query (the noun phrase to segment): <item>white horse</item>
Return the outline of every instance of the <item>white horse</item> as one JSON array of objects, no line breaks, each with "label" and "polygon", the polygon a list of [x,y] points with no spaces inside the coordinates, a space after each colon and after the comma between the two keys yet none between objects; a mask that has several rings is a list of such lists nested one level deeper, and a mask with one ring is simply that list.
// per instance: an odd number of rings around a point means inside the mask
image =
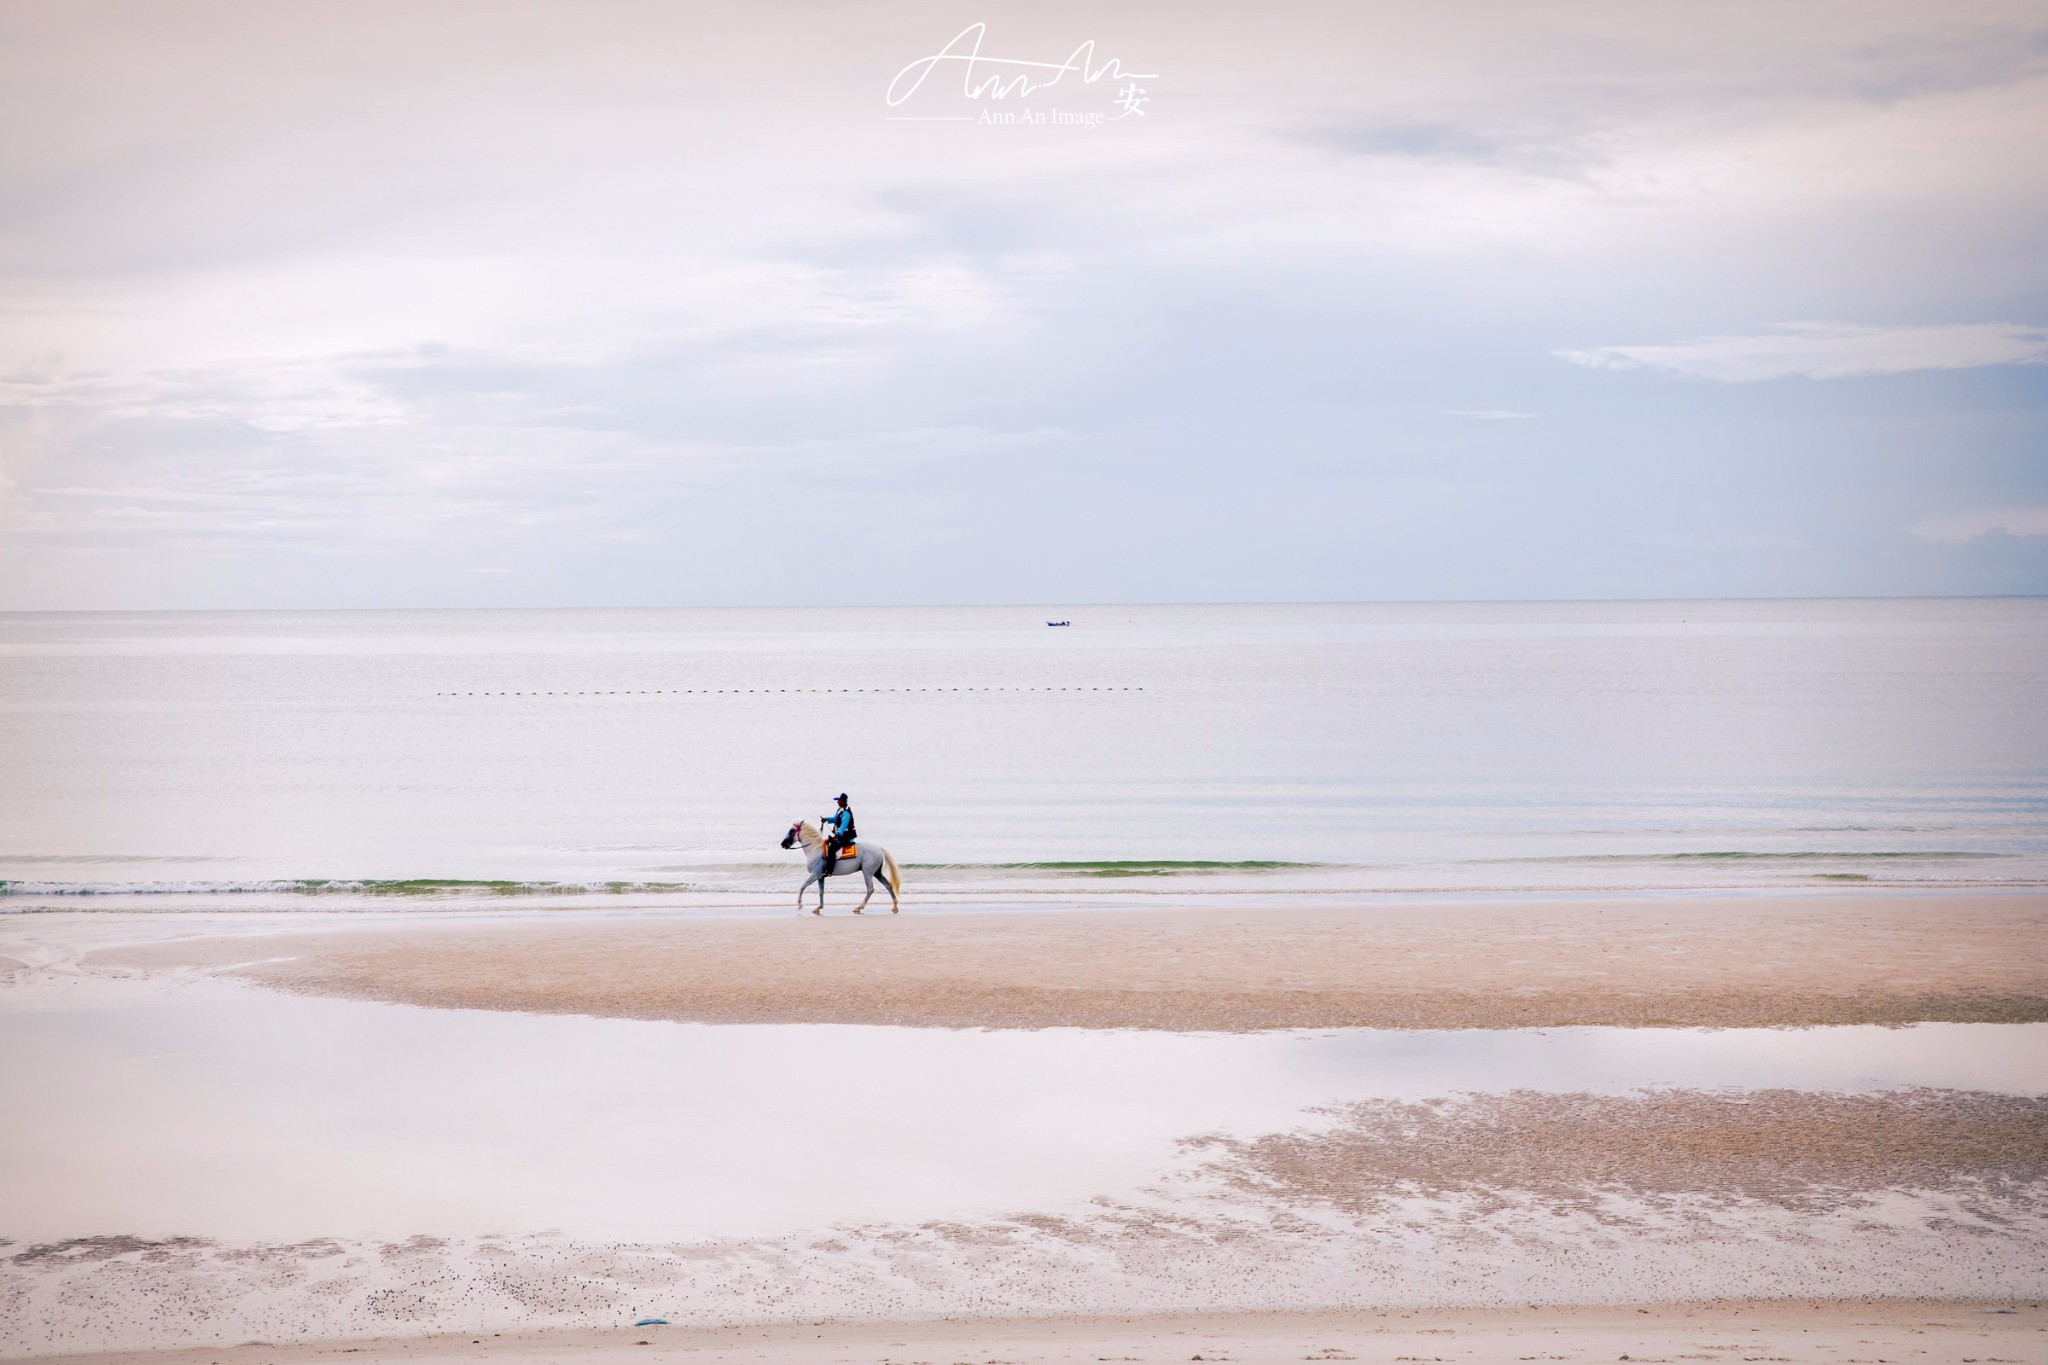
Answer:
[{"label": "white horse", "polygon": [[792,825],[780,845],[785,850],[800,842],[807,858],[809,875],[798,890],[798,909],[803,909],[804,894],[815,881],[818,887],[818,906],[810,913],[821,914],[824,902],[824,882],[827,877],[860,873],[864,879],[867,894],[853,912],[859,915],[872,897],[875,881],[878,876],[892,897],[891,914],[900,912],[900,875],[894,859],[886,850],[862,840],[857,842],[855,856],[840,856],[829,870],[825,867],[824,838],[810,822],[800,820]]}]

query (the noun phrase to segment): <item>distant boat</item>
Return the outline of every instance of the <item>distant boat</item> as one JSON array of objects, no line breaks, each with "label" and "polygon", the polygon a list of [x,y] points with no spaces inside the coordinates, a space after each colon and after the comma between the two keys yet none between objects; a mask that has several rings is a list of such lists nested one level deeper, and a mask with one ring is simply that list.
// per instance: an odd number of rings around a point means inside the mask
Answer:
[{"label": "distant boat", "polygon": [[1071,625],[1071,621],[1067,620],[1059,620],[1055,621],[1049,621],[1045,624],[1050,627],[1066,627]]}]

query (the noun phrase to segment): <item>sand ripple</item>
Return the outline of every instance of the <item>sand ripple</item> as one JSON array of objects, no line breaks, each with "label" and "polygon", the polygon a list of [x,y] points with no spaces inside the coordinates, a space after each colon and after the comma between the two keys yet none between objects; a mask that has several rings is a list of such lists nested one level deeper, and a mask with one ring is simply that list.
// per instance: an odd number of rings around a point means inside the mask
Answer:
[{"label": "sand ripple", "polygon": [[1346,1107],[1296,1131],[1244,1141],[1193,1139],[1194,1162],[1139,1200],[960,1223],[840,1228],[792,1238],[660,1245],[598,1245],[550,1235],[244,1245],[107,1236],[7,1250],[0,1262],[0,1336],[11,1354],[437,1331],[519,1331],[626,1321],[646,1313],[698,1324],[848,1319],[1658,1301],[1806,1296],[1980,1297],[2036,1294],[2048,1256],[2048,1119],[2041,1101],[1937,1091],[1851,1097],[1766,1092],[1732,1096],[1682,1092],[1623,1097],[1521,1095]]}]

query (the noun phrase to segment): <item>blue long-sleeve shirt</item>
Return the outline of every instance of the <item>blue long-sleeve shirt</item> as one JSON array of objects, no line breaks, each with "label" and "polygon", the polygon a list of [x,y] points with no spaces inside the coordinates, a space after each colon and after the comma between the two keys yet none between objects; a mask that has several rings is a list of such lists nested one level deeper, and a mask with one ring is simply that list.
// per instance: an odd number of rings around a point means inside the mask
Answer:
[{"label": "blue long-sleeve shirt", "polygon": [[851,834],[854,827],[851,809],[840,809],[827,817],[827,831],[830,835],[843,838]]}]

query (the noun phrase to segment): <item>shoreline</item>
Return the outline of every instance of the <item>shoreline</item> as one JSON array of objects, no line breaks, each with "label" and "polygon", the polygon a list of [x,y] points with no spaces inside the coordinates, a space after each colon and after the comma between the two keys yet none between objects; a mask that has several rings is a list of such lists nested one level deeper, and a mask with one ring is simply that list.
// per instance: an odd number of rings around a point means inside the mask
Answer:
[{"label": "shoreline", "polygon": [[[1900,1014],[1935,999],[1978,1014],[2048,994],[2048,897],[1833,897],[927,913],[888,917],[537,915],[259,919],[78,915],[6,926],[18,1008],[91,1043],[19,1078],[79,1114],[105,1089],[131,1135],[164,1134],[228,1192],[269,1190],[288,1208],[392,1176],[337,1155],[308,1167],[242,1160],[180,1107],[248,1092],[207,1078],[292,1075],[287,1114],[344,1116],[345,1131],[384,1156],[453,1141],[482,1182],[461,1218],[403,1209],[372,1236],[306,1216],[268,1240],[167,1216],[152,1225],[94,1217],[45,1221],[57,1238],[0,1246],[0,1355],[158,1365],[312,1365],[348,1353],[408,1362],[505,1353],[541,1362],[607,1356],[901,1365],[1118,1359],[1472,1361],[2048,1362],[2048,1315],[1989,1314],[1990,1296],[2043,1294],[2045,1105],[2035,1087],[1940,1075],[1842,1091],[1795,1069],[1728,1083],[1644,1055],[1675,1044],[1717,1050],[1741,1038],[1636,1034],[1626,1054],[1656,1085],[1613,1093],[1574,1078],[1549,1090],[1532,1051],[1470,1088],[1432,1046],[1549,1048],[1581,1069],[1595,1062],[1582,1035],[1381,1038],[1418,1082],[1409,1092],[1330,1024],[1268,1023],[1276,1011],[1413,1010],[1401,1027],[1480,1030],[1584,1011],[1625,1010],[1653,1025],[1750,1012],[1782,1025],[1818,1011]],[[1194,1095],[1244,1077],[1301,1080],[1248,1121],[1175,1110],[1156,1166],[994,1200],[833,1216],[807,1201],[787,1229],[668,1240],[709,1190],[802,1191],[796,1172],[881,1184],[890,1159],[922,1181],[1028,1156],[946,1116],[984,1115],[1054,1149],[1167,1113],[1180,1089],[1155,1085],[1161,1048],[1300,1049],[1341,1051],[1345,1069],[1194,1058],[1182,1068]],[[578,1187],[577,1200],[685,1200],[643,1232],[564,1234],[572,1219],[507,1197],[584,1153],[619,1179]],[[620,1027],[609,1019],[697,1018],[721,1008],[755,1021],[913,1024],[924,1036]],[[693,1136],[692,1113],[719,1112],[758,1078],[791,1091],[742,1150]],[[243,1109],[219,1111],[264,1152],[317,1153],[320,1137]],[[103,1163],[102,1126],[56,1140],[37,1188],[63,1189],[72,1152]],[[706,1044],[754,1038],[801,1050],[808,1068],[769,1065]],[[91,1015],[177,999],[199,1002],[198,1032],[168,1027],[165,1013]],[[1774,1060],[1828,1037],[1750,1035]],[[385,999],[436,990],[383,1011],[288,996]],[[1062,1120],[1061,1086],[1111,1103]],[[1922,1039],[1872,1034],[1857,1045],[1886,1058]],[[1049,1054],[1079,1047],[1113,1056],[1095,1070]],[[1024,1079],[1004,1089],[966,1083],[988,1066]],[[656,1315],[675,1328],[600,1328]],[[1300,1026],[1298,1039],[1225,1037]],[[1852,1050],[1830,1075],[1866,1077]],[[424,1183],[444,1204],[469,1186]],[[264,1026],[295,1012],[317,1029]]]},{"label": "shoreline", "polygon": [[[371,925],[401,929],[421,925],[536,920],[586,922],[781,920],[803,916],[783,890],[659,892],[598,890],[497,893],[364,894],[356,892],[190,891],[183,889],[53,894],[0,891],[0,926],[42,923],[171,923],[216,920],[238,935],[262,920],[274,921],[280,936],[326,928],[356,932]],[[1855,886],[1627,888],[1413,888],[1337,891],[1303,888],[1080,887],[910,888],[902,913],[922,919],[1055,916],[1083,912],[1151,914],[1315,910],[1363,913],[1499,908],[1621,905],[1674,908],[1708,903],[1781,905],[1786,908],[1851,903],[1910,905],[1949,901],[1995,904],[2048,899],[2048,883],[1948,884],[1887,883]],[[852,918],[854,900],[842,896],[827,903],[822,919]],[[889,915],[886,894],[879,887],[865,917]],[[144,934],[120,946],[136,946],[174,935]]]},{"label": "shoreline", "polygon": [[[1788,900],[1958,898],[2048,895],[2048,880],[1848,880],[1664,885],[1566,884],[1340,886],[1233,884],[1205,875],[1198,878],[1077,878],[1051,883],[1016,882],[944,883],[906,879],[906,897],[921,910],[944,912],[991,906],[1098,906],[1104,908],[1178,902],[1213,906],[1310,905],[1377,906],[1583,901]],[[187,904],[197,912],[346,913],[365,909],[409,914],[403,907],[456,910],[591,909],[615,906],[669,910],[712,909],[794,913],[795,876],[771,886],[664,886],[650,883],[550,880],[511,883],[478,879],[389,879],[389,886],[421,889],[378,889],[377,883],[267,877],[244,884],[127,883],[57,889],[20,880],[0,879],[0,912],[63,913],[97,905],[149,914]],[[858,878],[833,880],[826,915],[848,914],[862,892]],[[877,883],[876,896],[886,902],[886,891]]]},{"label": "shoreline", "polygon": [[1174,905],[888,913],[885,903],[862,915],[488,915],[338,925],[335,919],[89,950],[79,960],[86,971],[217,973],[289,992],[427,1006],[716,1023],[858,1023],[950,1028],[1124,1028],[1227,1032],[1307,1028],[1750,1027],[2048,1020],[2048,893],[1892,895],[1841,892],[1810,897],[1769,895],[1250,906]]},{"label": "shoreline", "polygon": [[1848,1362],[1911,1358],[1934,1365],[1965,1361],[2038,1362],[2048,1359],[2048,1312],[2039,1301],[2000,1299],[1791,1299],[1486,1309],[1412,1308],[1315,1312],[1220,1312],[1130,1316],[824,1321],[721,1327],[681,1325],[378,1337],[7,1357],[50,1365],[305,1365],[352,1353],[369,1362],[513,1357],[537,1362],[684,1359],[706,1365],[772,1360],[805,1362],[984,1361],[995,1351],[1003,1365],[1112,1360],[1234,1360],[1516,1361],[1549,1360]]}]

